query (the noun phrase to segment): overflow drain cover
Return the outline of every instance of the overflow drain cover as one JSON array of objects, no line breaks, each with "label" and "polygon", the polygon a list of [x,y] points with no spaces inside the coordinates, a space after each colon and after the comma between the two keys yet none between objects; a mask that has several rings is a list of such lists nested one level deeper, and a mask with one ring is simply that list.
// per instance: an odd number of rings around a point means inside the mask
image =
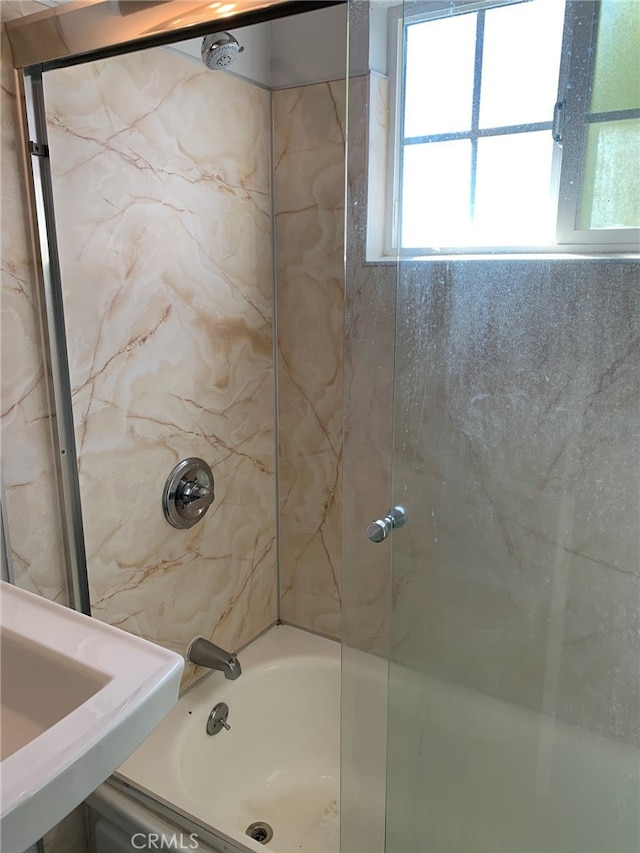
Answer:
[{"label": "overflow drain cover", "polygon": [[273,831],[270,825],[262,821],[258,821],[250,824],[245,831],[247,835],[256,841],[262,844],[266,844],[273,838]]}]

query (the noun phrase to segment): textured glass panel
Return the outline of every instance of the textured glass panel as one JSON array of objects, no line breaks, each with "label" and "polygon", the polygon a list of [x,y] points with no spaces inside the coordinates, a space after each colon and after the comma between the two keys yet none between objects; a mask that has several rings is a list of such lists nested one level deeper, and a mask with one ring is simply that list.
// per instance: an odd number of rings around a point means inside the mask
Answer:
[{"label": "textured glass panel", "polygon": [[392,504],[402,503],[407,509],[407,525],[391,534],[392,564],[388,684],[386,853],[631,853],[640,850],[639,796],[640,688],[640,540],[638,536],[640,434],[638,427],[640,300],[637,264],[600,261],[502,259],[400,264],[396,328]]},{"label": "textured glass panel", "polygon": [[432,247],[465,245],[469,238],[469,195],[471,143],[466,140],[406,146],[404,150],[404,164],[402,206],[402,247]]},{"label": "textured glass panel", "polygon": [[552,120],[554,105],[557,99],[558,81],[565,4],[563,0],[534,0],[532,2],[488,10],[485,16],[484,44],[480,112],[480,126],[485,128]]},{"label": "textured glass panel", "polygon": [[476,15],[468,14],[412,25],[407,30],[405,120],[404,132],[406,136],[418,136],[438,133],[468,130],[471,124],[476,23]]},{"label": "textured glass panel", "polygon": [[640,227],[640,119],[615,122],[606,122],[589,125],[587,129],[587,139],[584,180],[580,212],[580,228],[602,229]]},{"label": "textured glass panel", "polygon": [[592,92],[591,111],[596,112],[640,108],[640,3],[636,0],[603,0],[600,9]]},{"label": "textured glass panel", "polygon": [[475,207],[474,239],[478,245],[545,245],[551,241],[555,220],[554,210],[550,195],[553,140],[548,130],[535,132],[484,138],[478,141],[477,177]]},{"label": "textured glass panel", "polygon": [[[346,349],[343,476],[342,675],[341,853],[631,853],[639,850],[640,638],[638,424],[640,301],[637,265],[623,260],[471,258],[364,265],[364,93],[357,97],[362,77],[351,78],[347,202]],[[399,503],[407,508],[407,524],[378,546],[367,542],[365,524]],[[446,204],[457,177],[447,176],[419,188],[415,198]],[[508,203],[524,203],[505,194],[512,152],[486,184]],[[480,152],[480,169],[500,160],[496,139]],[[405,159],[407,193],[415,172],[422,153],[416,148]],[[351,16],[365,4],[349,3]],[[483,209],[482,175],[478,203]]]}]

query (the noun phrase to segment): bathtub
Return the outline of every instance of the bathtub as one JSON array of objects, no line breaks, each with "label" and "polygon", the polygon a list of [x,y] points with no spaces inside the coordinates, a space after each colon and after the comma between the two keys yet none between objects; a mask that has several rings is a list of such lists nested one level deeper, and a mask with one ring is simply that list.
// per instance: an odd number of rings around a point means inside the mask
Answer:
[{"label": "bathtub", "polygon": [[[345,669],[341,695],[340,644],[287,626],[275,626],[240,653],[243,675],[233,682],[214,672],[181,697],[174,709],[110,780],[89,799],[96,853],[123,853],[160,849],[157,841],[142,847],[145,836],[169,838],[164,848],[219,853],[339,853],[384,853],[386,829],[390,852],[424,850],[453,853],[482,849],[490,853],[629,853],[640,850],[640,756],[636,748],[393,664],[390,669],[389,791],[385,790],[387,751],[387,663],[373,656],[345,648],[342,665]],[[207,736],[205,722],[217,702],[228,704],[230,730]],[[267,823],[274,833],[264,845],[245,834],[248,826]],[[342,751],[343,819],[339,838],[341,702],[345,738]]]},{"label": "bathtub", "polygon": [[[213,672],[184,694],[174,708],[149,737],[120,768],[113,781],[115,787],[137,795],[138,803],[159,803],[180,818],[195,819],[193,826],[182,823],[182,848],[190,850],[190,829],[210,844],[200,844],[201,850],[275,851],[279,853],[339,853],[340,720],[340,643],[287,626],[276,625],[241,653],[242,677],[228,682],[221,673]],[[210,737],[205,728],[212,707],[221,701],[229,706],[229,728]],[[273,831],[273,841],[261,844],[246,834],[249,825],[266,823]],[[110,852],[114,844],[107,839],[104,846]]]}]

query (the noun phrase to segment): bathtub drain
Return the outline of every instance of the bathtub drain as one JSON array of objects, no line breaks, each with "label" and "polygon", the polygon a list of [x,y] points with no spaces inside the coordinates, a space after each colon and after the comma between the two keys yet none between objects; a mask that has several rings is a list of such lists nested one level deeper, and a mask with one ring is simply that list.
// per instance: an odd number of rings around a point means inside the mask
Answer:
[{"label": "bathtub drain", "polygon": [[246,834],[256,841],[262,844],[266,844],[273,838],[273,831],[270,825],[261,821],[250,823],[245,832]]}]

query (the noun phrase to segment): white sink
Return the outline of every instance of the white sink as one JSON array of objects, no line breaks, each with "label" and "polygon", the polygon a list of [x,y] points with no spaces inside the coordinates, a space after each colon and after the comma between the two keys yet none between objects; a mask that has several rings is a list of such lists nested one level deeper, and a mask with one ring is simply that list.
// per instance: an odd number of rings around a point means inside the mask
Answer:
[{"label": "white sink", "polygon": [[0,847],[4,850],[17,853],[28,848],[79,804],[135,750],[176,702],[184,661],[178,654],[0,581],[1,727],[0,803],[1,807]]}]

